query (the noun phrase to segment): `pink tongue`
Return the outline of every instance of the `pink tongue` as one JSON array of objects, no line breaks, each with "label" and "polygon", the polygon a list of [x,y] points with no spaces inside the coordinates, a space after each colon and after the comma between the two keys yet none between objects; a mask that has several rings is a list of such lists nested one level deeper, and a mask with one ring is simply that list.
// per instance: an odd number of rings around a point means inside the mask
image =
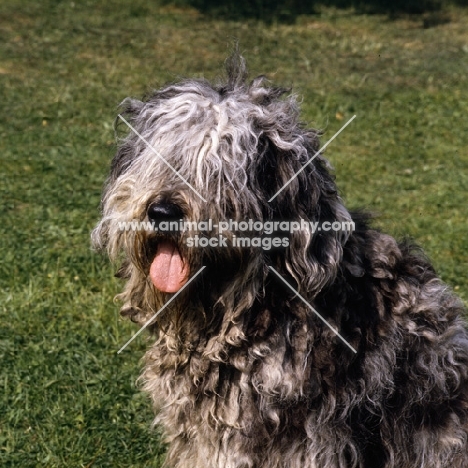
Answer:
[{"label": "pink tongue", "polygon": [[152,262],[150,269],[150,277],[153,284],[160,291],[169,293],[176,292],[187,282],[189,273],[188,266],[184,262],[175,244],[169,241],[163,241],[159,243],[155,258]]}]

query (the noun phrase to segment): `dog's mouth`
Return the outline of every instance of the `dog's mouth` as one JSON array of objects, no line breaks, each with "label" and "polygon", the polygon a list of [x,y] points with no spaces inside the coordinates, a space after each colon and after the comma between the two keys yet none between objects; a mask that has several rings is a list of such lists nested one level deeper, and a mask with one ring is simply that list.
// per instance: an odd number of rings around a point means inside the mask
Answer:
[{"label": "dog's mouth", "polygon": [[190,272],[188,264],[181,255],[176,243],[174,241],[166,239],[161,239],[158,243],[155,256],[151,263],[149,274],[152,283],[159,291],[167,293],[173,293],[178,291],[187,283]]}]

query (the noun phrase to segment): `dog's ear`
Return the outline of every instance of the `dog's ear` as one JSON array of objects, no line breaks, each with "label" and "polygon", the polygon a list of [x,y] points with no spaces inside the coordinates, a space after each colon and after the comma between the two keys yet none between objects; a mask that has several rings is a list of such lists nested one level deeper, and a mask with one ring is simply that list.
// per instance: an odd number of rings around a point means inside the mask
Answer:
[{"label": "dog's ear", "polygon": [[318,139],[315,133],[309,136],[303,135],[307,152],[298,157],[297,153],[280,150],[270,142],[264,144],[264,150],[257,169],[257,179],[264,202],[264,219],[290,222],[290,233],[281,232],[281,237],[288,236],[288,247],[284,250],[279,250],[269,257],[285,275],[292,277],[301,294],[312,297],[326,285],[334,280],[342,258],[343,246],[349,236],[352,225],[352,220],[339,195],[327,161],[317,154],[318,148]]},{"label": "dog's ear", "polygon": [[139,129],[139,117],[144,108],[145,103],[136,99],[127,98],[119,106],[120,111],[114,122],[114,126],[116,139],[119,143],[116,153],[111,164],[110,181],[114,181],[127,170],[131,163],[135,158],[140,148],[140,141],[135,133],[129,130],[127,126],[120,117],[121,115],[134,127]]},{"label": "dog's ear", "polygon": [[342,248],[349,234],[340,229],[333,229],[338,223],[351,221],[351,217],[340,199],[329,165],[319,152],[319,131],[307,130],[299,119],[299,105],[294,94],[283,98],[288,91],[284,89],[266,86],[263,78],[259,77],[251,83],[249,90],[250,99],[257,105],[258,112],[254,115],[254,133],[258,135],[256,157],[252,162],[254,167],[249,172],[253,176],[250,189],[261,203],[263,210],[263,220],[300,222],[300,229],[288,233],[289,246],[286,250],[267,253],[268,259],[275,263],[282,273],[293,278],[301,292],[309,296],[314,295],[335,278],[342,255]]}]

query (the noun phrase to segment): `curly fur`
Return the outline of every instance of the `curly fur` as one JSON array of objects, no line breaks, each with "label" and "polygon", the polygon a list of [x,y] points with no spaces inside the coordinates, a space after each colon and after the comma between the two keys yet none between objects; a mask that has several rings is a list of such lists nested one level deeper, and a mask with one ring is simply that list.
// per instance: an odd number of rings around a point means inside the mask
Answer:
[{"label": "curly fur", "polygon": [[[123,302],[122,314],[143,325],[171,296],[157,291],[149,279],[149,268],[162,233],[119,230],[119,222],[148,219],[148,207],[153,203],[168,202],[178,207],[186,220],[305,219],[316,221],[354,220],[357,229],[351,233],[299,231],[290,235],[290,248],[266,251],[259,248],[187,248],[183,233],[171,236],[193,273],[205,264],[206,269],[149,328],[156,338],[146,354],[142,380],[153,401],[157,414],[155,423],[163,425],[168,445],[167,466],[174,468],[462,468],[468,467],[468,331],[460,318],[464,306],[438,278],[430,264],[417,248],[370,228],[365,215],[346,211],[326,162],[320,155],[269,204],[270,197],[315,154],[319,147],[319,133],[301,125],[296,97],[280,88],[269,86],[263,77],[247,82],[244,60],[235,54],[228,62],[226,83],[213,85],[203,80],[189,80],[160,89],[143,101],[125,100],[125,114],[134,127],[208,202],[204,202],[132,132],[120,143],[103,196],[101,221],[92,234],[95,247],[106,249],[112,258],[123,262],[118,274],[127,280],[125,290],[119,297]],[[272,264],[358,351],[354,354],[295,296],[283,287],[267,267]]]}]

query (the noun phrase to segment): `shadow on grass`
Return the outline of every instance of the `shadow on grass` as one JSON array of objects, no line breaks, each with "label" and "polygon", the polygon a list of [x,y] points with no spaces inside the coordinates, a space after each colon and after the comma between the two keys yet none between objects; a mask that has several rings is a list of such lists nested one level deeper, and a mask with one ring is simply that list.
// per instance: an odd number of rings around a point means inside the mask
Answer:
[{"label": "shadow on grass", "polygon": [[[442,11],[447,2],[443,0],[310,0],[306,1],[296,0],[177,0],[166,0],[165,4],[174,4],[178,6],[190,6],[209,16],[225,19],[261,19],[267,22],[275,21],[290,22],[294,21],[299,15],[316,13],[319,6],[325,6],[341,8],[355,8],[358,13],[388,14],[391,18],[403,14],[415,14],[419,15],[429,13],[433,14]],[[461,6],[468,6],[468,0],[452,0],[454,4]]]}]

